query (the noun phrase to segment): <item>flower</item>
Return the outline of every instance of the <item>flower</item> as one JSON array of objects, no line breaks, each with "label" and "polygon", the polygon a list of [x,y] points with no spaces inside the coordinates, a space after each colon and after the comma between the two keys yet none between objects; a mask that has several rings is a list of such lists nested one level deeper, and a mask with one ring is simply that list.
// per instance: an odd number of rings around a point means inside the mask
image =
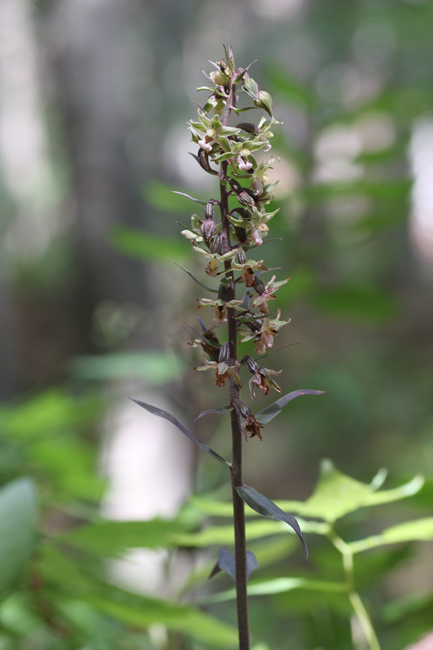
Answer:
[{"label": "flower", "polygon": [[262,390],[265,396],[269,393],[271,388],[274,388],[277,392],[281,392],[281,388],[269,375],[278,375],[282,373],[282,370],[276,371],[270,369],[259,367],[259,369],[252,377],[249,382],[249,386],[250,392],[252,399],[255,399],[255,386]]},{"label": "flower", "polygon": [[268,313],[269,309],[267,303],[270,299],[271,300],[275,299],[275,293],[279,288],[290,280],[290,277],[284,280],[279,282],[275,282],[276,275],[273,275],[270,281],[266,285],[264,290],[254,299],[253,304],[254,306],[259,308],[263,313]]},{"label": "flower", "polygon": [[257,436],[261,441],[263,440],[261,434],[260,430],[263,426],[252,413],[246,417],[246,418],[241,426],[243,432],[245,436],[246,441],[248,441],[248,433],[250,438]]},{"label": "flower", "polygon": [[213,144],[216,142],[215,137],[216,134],[214,129],[208,129],[202,139],[198,141],[199,146],[205,151],[209,153],[212,149]]},{"label": "flower", "polygon": [[219,387],[224,387],[228,376],[232,377],[239,386],[242,387],[240,379],[237,371],[238,365],[238,361],[235,366],[229,366],[226,361],[210,361],[205,358],[203,358],[205,365],[203,366],[193,368],[194,370],[201,371],[205,371],[215,369],[215,385]]}]

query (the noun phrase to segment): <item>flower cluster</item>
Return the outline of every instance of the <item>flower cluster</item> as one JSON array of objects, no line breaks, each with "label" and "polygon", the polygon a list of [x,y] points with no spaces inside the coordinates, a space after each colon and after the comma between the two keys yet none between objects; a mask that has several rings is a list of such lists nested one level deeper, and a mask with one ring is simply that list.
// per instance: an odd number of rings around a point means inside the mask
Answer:
[{"label": "flower cluster", "polygon": [[[202,333],[193,345],[200,345],[208,356],[197,370],[215,370],[215,385],[224,386],[228,377],[241,388],[239,369],[242,364],[253,374],[249,383],[251,398],[255,399],[255,388],[259,388],[266,396],[272,387],[280,393],[280,388],[271,376],[281,373],[261,367],[250,355],[239,361],[230,354],[226,343],[220,344],[215,329],[232,318],[236,320],[236,344],[252,340],[258,355],[262,355],[274,346],[274,339],[280,329],[289,322],[280,319],[280,310],[271,313],[269,303],[275,299],[275,292],[289,280],[276,281],[275,274],[266,280],[269,271],[262,259],[256,260],[250,255],[263,243],[269,232],[269,223],[278,211],[267,207],[274,197],[273,189],[276,184],[270,180],[268,172],[278,160],[272,157],[266,159],[266,153],[271,150],[272,128],[280,123],[273,117],[272,98],[250,77],[248,69],[236,68],[230,47],[226,59],[213,63],[215,70],[206,75],[209,84],[198,89],[210,93],[204,105],[198,109],[197,119],[188,122],[193,141],[198,147],[198,152],[192,154],[205,172],[217,176],[220,184],[220,199],[211,198],[205,205],[204,215],[193,214],[190,227],[182,231],[183,236],[190,240],[194,251],[206,261],[205,271],[208,276],[220,279],[217,298],[198,298],[198,308],[213,308],[213,328],[207,329],[202,323]],[[252,109],[265,111],[257,123],[240,121],[230,125],[230,118],[237,117],[240,113]],[[250,413],[244,413],[244,432],[260,437],[260,427],[251,419]],[[238,95],[241,91],[251,100],[250,105],[238,107]],[[219,209],[221,220],[215,218],[215,208]],[[209,331],[212,337],[211,348],[208,339]]]}]

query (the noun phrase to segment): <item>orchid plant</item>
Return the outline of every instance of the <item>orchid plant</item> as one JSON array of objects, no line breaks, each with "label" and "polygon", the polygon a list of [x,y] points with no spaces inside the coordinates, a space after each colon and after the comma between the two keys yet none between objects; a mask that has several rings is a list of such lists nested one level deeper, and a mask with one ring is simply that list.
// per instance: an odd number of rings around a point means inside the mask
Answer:
[{"label": "orchid plant", "polygon": [[[261,366],[258,359],[273,348],[279,331],[291,321],[282,319],[280,309],[269,311],[276,292],[290,279],[277,280],[275,274],[265,280],[270,271],[263,260],[252,257],[258,247],[262,246],[269,232],[269,224],[278,211],[267,208],[274,197],[273,190],[277,182],[270,182],[269,171],[279,160],[264,157],[271,149],[272,129],[280,123],[274,118],[271,95],[260,88],[249,73],[250,66],[237,69],[231,48],[225,48],[225,59],[211,64],[215,69],[206,75],[209,84],[198,89],[209,94],[202,107],[198,108],[197,120],[188,122],[193,141],[199,150],[192,154],[204,172],[218,178],[219,197],[203,202],[180,192],[184,196],[204,206],[204,215],[193,214],[190,227],[183,228],[182,235],[191,242],[193,251],[205,261],[205,274],[219,280],[218,288],[209,287],[189,274],[202,287],[217,296],[198,298],[198,309],[205,311],[212,310],[213,322],[208,326],[198,317],[201,330],[191,344],[204,352],[204,365],[197,366],[195,371],[215,371],[215,386],[222,388],[228,385],[228,405],[205,411],[198,417],[211,413],[230,414],[232,449],[231,461],[227,460],[204,443],[167,412],[138,400],[133,401],[153,414],[167,419],[212,457],[228,467],[231,475],[234,530],[234,556],[222,548],[212,576],[224,569],[236,582],[239,650],[248,650],[250,646],[247,601],[247,578],[258,567],[256,557],[246,548],[244,503],[264,517],[285,522],[298,534],[307,558],[307,547],[296,519],[251,487],[244,485],[242,471],[243,444],[255,436],[262,441],[262,428],[271,420],[294,398],[307,394],[317,395],[324,391],[298,390],[288,393],[259,412],[254,414],[242,397],[242,369],[249,374],[249,390],[251,398],[255,399],[257,389],[268,395],[272,389],[281,394],[281,389],[274,377],[283,372]],[[240,121],[239,114],[254,109],[262,113],[258,123]],[[241,354],[242,343],[253,341],[257,358]],[[250,100],[248,106],[238,107],[239,92],[245,93]]]}]

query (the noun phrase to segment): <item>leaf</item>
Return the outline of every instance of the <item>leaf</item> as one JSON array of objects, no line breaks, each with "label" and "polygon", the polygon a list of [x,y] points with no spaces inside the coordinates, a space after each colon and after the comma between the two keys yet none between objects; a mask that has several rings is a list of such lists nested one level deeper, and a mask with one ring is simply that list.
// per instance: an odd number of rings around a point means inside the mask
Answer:
[{"label": "leaf", "polygon": [[[256,596],[286,593],[295,589],[303,589],[318,592],[339,593],[343,593],[347,591],[347,587],[344,583],[340,583],[317,580],[312,580],[304,578],[287,578],[283,577],[259,582],[251,582],[248,589],[248,596]],[[211,595],[204,600],[205,603],[225,602],[236,598],[236,589],[231,589],[226,591]]]},{"label": "leaf", "polygon": [[[229,552],[226,547],[221,547],[218,560],[209,577],[209,579],[213,577],[223,570],[236,582],[236,567],[235,556]],[[247,580],[250,577],[251,573],[259,567],[258,561],[255,556],[251,551],[247,551],[246,554]]]},{"label": "leaf", "polygon": [[427,517],[421,519],[396,525],[385,530],[381,533],[358,541],[352,542],[349,545],[354,553],[356,553],[387,544],[391,544],[414,541],[428,541],[433,540],[433,517]]},{"label": "leaf", "polygon": [[[197,532],[174,534],[172,538],[173,543],[178,546],[187,547],[204,547],[217,544],[231,544],[233,540],[233,525],[217,525],[215,526],[210,526]],[[293,531],[288,531],[284,521],[256,520],[246,523],[246,535],[248,540],[261,539],[273,535],[285,535]],[[298,522],[302,527],[302,531],[311,533],[326,535],[329,531],[329,525],[322,522],[306,521],[299,519]],[[254,513],[246,513],[250,514],[254,517]]]},{"label": "leaf", "polygon": [[195,420],[197,420],[204,416],[209,414],[224,415],[229,413],[233,410],[233,406],[228,405],[226,406],[225,406],[213,409],[206,410],[200,413]]},{"label": "leaf", "polygon": [[187,198],[193,201],[202,205],[207,205],[207,201],[203,201],[195,198],[185,193],[177,191],[172,190],[172,193],[175,194],[186,197]]},{"label": "leaf", "polygon": [[200,281],[189,271],[184,267],[176,262],[173,263],[183,270],[200,286],[210,292],[217,293],[218,293],[218,289],[211,288],[204,284]]},{"label": "leaf", "polygon": [[101,556],[115,557],[120,555],[130,548],[159,548],[168,546],[172,544],[171,539],[174,534],[183,532],[186,527],[175,521],[156,518],[149,521],[101,521],[80,527],[60,536],[60,540],[86,551]]},{"label": "leaf", "polygon": [[298,536],[302,545],[306,556],[305,561],[308,559],[308,548],[303,537],[298,523],[292,515],[287,514],[274,503],[266,497],[261,494],[253,488],[248,486],[242,486],[237,488],[237,491],[240,497],[256,512],[264,517],[274,520],[285,522],[293,529]]},{"label": "leaf", "polygon": [[112,244],[121,252],[126,254],[131,257],[154,262],[165,263],[175,258],[187,259],[190,255],[190,249],[184,246],[183,242],[147,232],[140,231],[125,227],[117,227],[111,231],[109,239]]},{"label": "leaf", "polygon": [[384,473],[380,471],[371,484],[364,484],[339,472],[329,460],[323,460],[321,467],[321,471],[318,484],[312,496],[306,502],[284,501],[279,503],[280,507],[287,508],[303,516],[319,518],[331,523],[343,516],[360,508],[392,502],[411,496],[420,490],[424,481],[422,477],[418,476],[408,483],[394,489],[378,491]]},{"label": "leaf", "polygon": [[101,380],[131,378],[132,377],[146,380],[150,385],[155,386],[164,384],[179,377],[184,372],[184,361],[178,356],[159,351],[141,353],[137,352],[129,353],[125,352],[90,356],[82,356],[75,359],[72,365],[72,369],[76,375],[87,380]]},{"label": "leaf", "polygon": [[297,397],[304,395],[317,395],[326,393],[324,391],[305,389],[301,389],[292,392],[285,395],[256,414],[256,418],[263,424],[266,424],[276,417],[288,403]]},{"label": "leaf", "polygon": [[186,606],[155,599],[142,597],[139,608],[131,607],[130,603],[124,603],[98,595],[89,594],[83,596],[83,600],[92,604],[100,611],[130,626],[145,628],[152,624],[159,623],[171,630],[175,630],[189,635],[203,643],[215,645],[221,647],[233,647],[236,643],[238,636],[237,630],[232,626],[194,608]]},{"label": "leaf", "polygon": [[150,597],[134,595],[110,584],[100,582],[95,578],[93,570],[91,577],[84,573],[84,562],[80,565],[76,560],[70,560],[65,554],[60,552],[51,543],[43,546],[39,567],[44,583],[53,587],[58,592],[66,591],[68,595],[72,591],[80,601],[90,603],[99,611],[127,625],[144,629],[155,623],[160,623],[169,629],[185,633],[206,644],[216,645],[220,647],[232,647],[236,645],[237,635],[235,628],[192,607]]},{"label": "leaf", "polygon": [[21,478],[9,483],[0,490],[0,595],[10,589],[23,572],[35,549],[36,535],[35,531],[37,507],[36,498],[36,490],[33,481],[27,478]]},{"label": "leaf", "polygon": [[186,436],[196,444],[204,451],[217,460],[225,465],[230,466],[230,463],[207,445],[201,441],[184,427],[174,416],[163,410],[133,398],[129,398],[134,402],[149,412],[157,416],[167,420],[173,424]]}]

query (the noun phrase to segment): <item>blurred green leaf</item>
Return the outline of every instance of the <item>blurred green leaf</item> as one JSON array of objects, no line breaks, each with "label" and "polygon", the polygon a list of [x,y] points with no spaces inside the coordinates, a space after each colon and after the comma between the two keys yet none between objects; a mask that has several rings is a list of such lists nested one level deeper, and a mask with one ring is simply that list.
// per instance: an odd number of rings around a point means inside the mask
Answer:
[{"label": "blurred green leaf", "polygon": [[45,583],[53,589],[57,599],[66,595],[69,600],[71,592],[83,602],[91,604],[96,610],[129,626],[144,628],[156,623],[160,623],[169,629],[188,634],[200,641],[222,647],[235,645],[237,638],[237,629],[192,607],[129,593],[84,572],[85,565],[69,558],[52,544],[44,546],[38,566],[41,576]]},{"label": "blurred green leaf", "polygon": [[[194,533],[182,533],[173,535],[173,542],[179,546],[203,547],[211,545],[222,544],[229,544],[233,543],[233,525],[214,525]],[[292,533],[292,530],[288,530],[284,522],[255,520],[257,521],[247,522],[246,527],[246,535],[248,540],[260,539],[272,535],[284,535],[288,533]],[[297,520],[305,533],[323,534],[327,534],[329,529],[327,525],[321,522]],[[251,515],[256,514],[251,511]]]},{"label": "blurred green leaf", "polygon": [[94,419],[99,410],[99,403],[90,395],[84,398],[76,398],[68,395],[60,389],[54,389],[42,393],[24,402],[11,405],[0,406],[0,427],[4,435],[11,439],[27,441],[39,438],[46,438],[53,434],[57,436],[65,430],[76,429],[81,426],[86,425]]},{"label": "blurred green leaf", "polygon": [[27,478],[22,478],[9,483],[0,490],[0,595],[10,588],[23,573],[35,549],[36,537],[35,527],[37,510],[36,489],[33,481]]},{"label": "blurred green leaf", "polygon": [[145,380],[149,384],[154,386],[162,385],[177,379],[184,372],[185,366],[183,359],[173,354],[168,354],[160,351],[152,352],[125,352],[93,356],[87,356],[77,357],[72,364],[72,370],[78,377],[88,380],[114,380],[133,377]]},{"label": "blurred green leaf", "polygon": [[184,532],[185,526],[174,520],[164,520],[157,518],[149,521],[102,521],[81,527],[62,535],[60,539],[66,541],[74,546],[97,555],[110,556],[118,556],[131,548],[159,548],[171,545],[172,536]]},{"label": "blurred green leaf", "polygon": [[385,530],[381,533],[349,544],[353,552],[356,553],[387,544],[391,544],[414,541],[428,541],[433,540],[433,517],[429,517],[396,525]]},{"label": "blurred green leaf", "polygon": [[[248,596],[254,596],[269,595],[282,593],[298,589],[302,589],[311,590],[317,592],[343,593],[347,591],[347,586],[343,583],[339,583],[301,578],[285,578],[283,577],[259,582],[255,581],[250,582],[248,588]],[[206,598],[205,602],[215,603],[236,599],[236,589],[231,589],[226,591],[214,594]]]},{"label": "blurred green leaf", "polygon": [[139,231],[124,227],[117,227],[112,232],[110,236],[111,243],[121,252],[131,257],[153,262],[165,263],[178,260],[186,260],[190,255],[190,249],[182,239],[169,238],[157,235],[153,233]]},{"label": "blurred green leaf", "polygon": [[185,633],[203,643],[207,643],[220,647],[233,647],[238,639],[237,629],[230,625],[198,610],[185,606],[149,598],[140,597],[140,608],[133,608],[130,603],[126,604],[97,595],[88,594],[83,596],[84,600],[92,604],[100,611],[128,625],[145,628],[156,623],[160,623],[169,629]]},{"label": "blurred green leaf", "polygon": [[423,484],[423,478],[418,476],[408,483],[393,489],[377,491],[384,479],[384,475],[382,471],[377,475],[370,484],[364,484],[339,472],[328,459],[321,464],[321,472],[318,484],[312,496],[304,502],[288,501],[278,502],[279,506],[285,509],[289,509],[304,516],[319,518],[332,523],[343,516],[360,508],[393,502],[411,496],[419,491]]}]

